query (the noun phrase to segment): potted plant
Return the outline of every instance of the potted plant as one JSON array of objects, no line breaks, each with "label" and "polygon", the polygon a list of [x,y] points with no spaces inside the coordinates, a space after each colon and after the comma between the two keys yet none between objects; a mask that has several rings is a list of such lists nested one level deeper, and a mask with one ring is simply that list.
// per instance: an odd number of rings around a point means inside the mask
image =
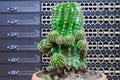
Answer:
[{"label": "potted plant", "polygon": [[40,41],[38,47],[41,52],[45,54],[49,54],[51,57],[50,56],[50,61],[51,65],[47,67],[47,69],[43,71],[38,72],[34,74],[33,73],[32,80],[107,80],[106,76],[104,74],[97,72],[93,71],[89,71],[86,69],[87,61],[86,54],[87,56],[87,44],[86,37],[84,29],[84,18],[83,13],[80,7],[80,5],[74,2],[69,2],[67,3],[58,3],[57,5],[53,7],[52,12],[52,31],[49,33],[47,38]]}]

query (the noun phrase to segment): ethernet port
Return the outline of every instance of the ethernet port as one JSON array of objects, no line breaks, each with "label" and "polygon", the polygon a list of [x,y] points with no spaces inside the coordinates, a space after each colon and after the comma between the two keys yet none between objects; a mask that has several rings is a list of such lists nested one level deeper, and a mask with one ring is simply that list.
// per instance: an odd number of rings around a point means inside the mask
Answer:
[{"label": "ethernet port", "polygon": [[46,19],[46,16],[42,16],[43,19]]},{"label": "ethernet port", "polygon": [[114,24],[114,22],[115,21],[111,20],[110,19],[109,24],[113,25],[111,24]]},{"label": "ethernet port", "polygon": [[94,7],[93,10],[96,11],[97,9],[98,8]]},{"label": "ethernet port", "polygon": [[93,46],[93,50],[97,50],[97,46]]},{"label": "ethernet port", "polygon": [[109,11],[113,11],[114,9],[114,7],[110,7],[109,10]]},{"label": "ethernet port", "polygon": [[85,3],[85,6],[88,6],[88,3]]},{"label": "ethernet port", "polygon": [[47,6],[50,6],[50,3],[47,3]]},{"label": "ethernet port", "polygon": [[92,6],[92,3],[90,1],[89,6]]},{"label": "ethernet port", "polygon": [[84,3],[80,3],[81,6],[84,6]]},{"label": "ethernet port", "polygon": [[50,24],[50,21],[47,21],[47,24]]},{"label": "ethernet port", "polygon": [[110,4],[107,2],[105,2],[104,5],[107,6]]},{"label": "ethernet port", "polygon": [[46,33],[44,33],[43,32],[42,37],[46,37]]},{"label": "ethernet port", "polygon": [[103,20],[99,20],[99,23],[100,25],[103,24],[104,21]]},{"label": "ethernet port", "polygon": [[93,4],[92,2],[93,6],[97,6],[97,3],[94,2]]},{"label": "ethernet port", "polygon": [[46,24],[46,21],[43,21],[43,24]]},{"label": "ethernet port", "polygon": [[99,6],[103,6],[103,3],[101,2],[100,1]]},{"label": "ethernet port", "polygon": [[120,24],[120,21],[115,21],[115,24]]},{"label": "ethernet port", "polygon": [[103,11],[103,7],[99,7],[99,10],[102,11]]},{"label": "ethernet port", "polygon": [[92,7],[89,7],[90,12],[92,9]]},{"label": "ethernet port", "polygon": [[92,20],[89,20],[89,24],[92,24]]},{"label": "ethernet port", "polygon": [[114,3],[112,2],[108,4],[111,6],[114,6]]},{"label": "ethernet port", "polygon": [[43,27],[42,32],[46,32],[46,28],[45,30]]},{"label": "ethernet port", "polygon": [[109,10],[109,7],[105,7],[104,10],[107,11]]},{"label": "ethernet port", "polygon": [[48,11],[50,11],[50,8],[47,8]]},{"label": "ethernet port", "polygon": [[88,32],[88,29],[85,29],[85,32]]},{"label": "ethernet port", "polygon": [[94,26],[96,23],[97,25],[97,21],[93,21]]},{"label": "ethernet port", "polygon": [[97,19],[97,16],[93,16],[93,19]]},{"label": "ethernet port", "polygon": [[109,24],[109,21],[104,21],[105,24]]},{"label": "ethernet port", "polygon": [[51,6],[54,6],[54,3],[51,3]]},{"label": "ethernet port", "polygon": [[86,19],[85,24],[88,24],[88,20],[87,21]]},{"label": "ethernet port", "polygon": [[89,46],[88,49],[91,50],[92,48],[93,47]]},{"label": "ethernet port", "polygon": [[116,6],[115,11],[119,11],[120,9],[118,6],[117,8]]},{"label": "ethernet port", "polygon": [[43,8],[43,11],[46,11],[46,8]]},{"label": "ethernet port", "polygon": [[47,28],[47,32],[50,32],[52,30],[48,29]]},{"label": "ethernet port", "polygon": [[50,16],[47,16],[47,19],[50,19]]},{"label": "ethernet port", "polygon": [[89,42],[88,45],[92,45],[92,42]]},{"label": "ethernet port", "polygon": [[86,11],[88,11],[88,8],[86,7],[83,9]]},{"label": "ethernet port", "polygon": [[89,19],[89,17],[87,16],[85,16],[85,19]]},{"label": "ethernet port", "polygon": [[96,45],[96,42],[93,42],[93,45]]},{"label": "ethernet port", "polygon": [[46,4],[44,3],[42,3],[42,6],[46,6]]}]

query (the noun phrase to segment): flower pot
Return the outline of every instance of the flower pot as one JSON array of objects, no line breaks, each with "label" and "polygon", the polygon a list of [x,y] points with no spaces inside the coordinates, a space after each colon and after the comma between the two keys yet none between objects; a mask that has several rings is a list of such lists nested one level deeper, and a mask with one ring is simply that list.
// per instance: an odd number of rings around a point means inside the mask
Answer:
[{"label": "flower pot", "polygon": [[[35,73],[34,73],[32,77],[32,80],[45,80],[40,76],[45,75],[45,71],[40,71]],[[101,75],[99,78],[95,79],[96,80],[107,80],[106,76],[102,73],[98,73]],[[76,79],[79,80],[84,80],[84,78],[80,79]],[[91,79],[90,79],[88,80],[93,80]],[[91,77],[91,76],[90,75],[90,77]],[[95,77],[96,77],[96,76],[95,75]],[[61,80],[62,80],[62,79],[61,78]],[[85,78],[85,80],[86,80],[86,79]]]}]

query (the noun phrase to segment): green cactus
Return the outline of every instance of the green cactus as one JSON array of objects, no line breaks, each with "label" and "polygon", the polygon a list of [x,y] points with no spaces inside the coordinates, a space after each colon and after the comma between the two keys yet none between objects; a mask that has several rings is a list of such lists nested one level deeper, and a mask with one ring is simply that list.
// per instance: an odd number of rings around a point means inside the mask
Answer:
[{"label": "green cactus", "polygon": [[72,68],[77,69],[85,69],[87,64],[86,53],[87,55],[87,43],[85,34],[84,29],[84,18],[83,13],[80,7],[80,5],[74,2],[69,2],[67,3],[59,3],[55,6],[53,7],[52,12],[52,29],[53,31],[49,33],[47,38],[48,42],[48,43],[45,47],[44,41],[41,41],[40,44],[39,49],[40,47],[40,51],[45,52],[46,52],[46,48],[52,50],[50,50],[52,54],[51,61],[50,61],[52,66],[57,67],[57,68],[63,66],[63,65],[67,67],[68,69]]},{"label": "green cactus", "polygon": [[45,75],[44,78],[44,80],[52,80],[50,76],[49,75]]},{"label": "green cactus", "polygon": [[55,54],[54,53],[52,57],[51,58],[51,64],[56,68],[65,66],[64,65],[65,59],[63,55],[59,53]]}]

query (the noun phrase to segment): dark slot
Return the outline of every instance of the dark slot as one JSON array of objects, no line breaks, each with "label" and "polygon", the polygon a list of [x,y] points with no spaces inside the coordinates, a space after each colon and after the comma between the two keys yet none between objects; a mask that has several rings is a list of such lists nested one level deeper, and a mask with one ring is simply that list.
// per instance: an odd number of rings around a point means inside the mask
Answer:
[{"label": "dark slot", "polygon": [[88,10],[88,8],[85,8],[85,10]]},{"label": "dark slot", "polygon": [[89,10],[92,10],[92,8],[89,8]]},{"label": "dark slot", "polygon": [[50,32],[50,29],[47,29],[47,32]]},{"label": "dark slot", "polygon": [[100,51],[102,48],[103,47],[99,47]]},{"label": "dark slot", "polygon": [[103,6],[102,2],[101,4],[100,2],[99,6]]},{"label": "dark slot", "polygon": [[89,49],[92,49],[92,47],[89,47]]},{"label": "dark slot", "polygon": [[47,21],[48,24],[50,24],[50,21]]},{"label": "dark slot", "polygon": [[92,33],[90,33],[89,36],[92,36]]},{"label": "dark slot", "polygon": [[89,32],[92,32],[92,29],[89,29]]},{"label": "dark slot", "polygon": [[44,25],[46,22],[47,21],[43,21]]},{"label": "dark slot", "polygon": [[114,22],[115,21],[111,20],[110,23],[113,24]]},{"label": "dark slot", "polygon": [[50,19],[50,16],[47,16],[47,19]]},{"label": "dark slot", "polygon": [[103,34],[99,34],[100,37],[104,35]]},{"label": "dark slot", "polygon": [[93,8],[93,10],[96,10],[98,8]]},{"label": "dark slot", "polygon": [[46,6],[46,4],[44,3],[41,5]]},{"label": "dark slot", "polygon": [[85,21],[86,24],[88,24],[88,21]]},{"label": "dark slot", "polygon": [[95,25],[97,21],[93,21],[93,22]]},{"label": "dark slot", "polygon": [[103,22],[103,21],[99,21],[101,25]]},{"label": "dark slot", "polygon": [[92,16],[89,16],[89,19],[92,19]]},{"label": "dark slot", "polygon": [[93,21],[89,21],[90,25],[92,22]]},{"label": "dark slot", "polygon": [[51,6],[54,6],[54,3],[51,3]]},{"label": "dark slot", "polygon": [[110,3],[110,6],[114,6],[114,4],[112,3]]},{"label": "dark slot", "polygon": [[105,24],[108,24],[110,22],[108,21],[104,21]]},{"label": "dark slot", "polygon": [[47,8],[43,8],[44,12],[46,9]]},{"label": "dark slot", "polygon": [[47,36],[45,35],[47,34],[43,33],[43,37]]},{"label": "dark slot", "polygon": [[109,5],[109,3],[104,3],[104,5]]},{"label": "dark slot", "polygon": [[115,10],[119,11],[120,8],[115,8]]},{"label": "dark slot", "polygon": [[89,6],[92,6],[92,3],[89,3]]},{"label": "dark slot", "polygon": [[93,45],[96,45],[96,42],[93,42]]},{"label": "dark slot", "polygon": [[97,3],[93,3],[93,6],[97,6]]},{"label": "dark slot", "polygon": [[42,29],[43,32],[46,32],[46,29]]},{"label": "dark slot", "polygon": [[114,10],[113,6],[112,8],[111,6],[110,10]]},{"label": "dark slot", "polygon": [[48,12],[50,9],[51,8],[47,8]]},{"label": "dark slot", "polygon": [[100,45],[102,45],[101,41],[99,44]]},{"label": "dark slot", "polygon": [[88,3],[85,3],[85,6],[88,6]]},{"label": "dark slot", "polygon": [[43,15],[43,19],[46,19],[45,15],[44,17]]},{"label": "dark slot", "polygon": [[84,4],[82,3],[79,5],[84,6]]},{"label": "dark slot", "polygon": [[47,3],[47,6],[50,6],[50,3]]},{"label": "dark slot", "polygon": [[88,19],[88,16],[85,16],[85,19]]},{"label": "dark slot", "polygon": [[103,10],[102,6],[101,8],[98,9]]}]

